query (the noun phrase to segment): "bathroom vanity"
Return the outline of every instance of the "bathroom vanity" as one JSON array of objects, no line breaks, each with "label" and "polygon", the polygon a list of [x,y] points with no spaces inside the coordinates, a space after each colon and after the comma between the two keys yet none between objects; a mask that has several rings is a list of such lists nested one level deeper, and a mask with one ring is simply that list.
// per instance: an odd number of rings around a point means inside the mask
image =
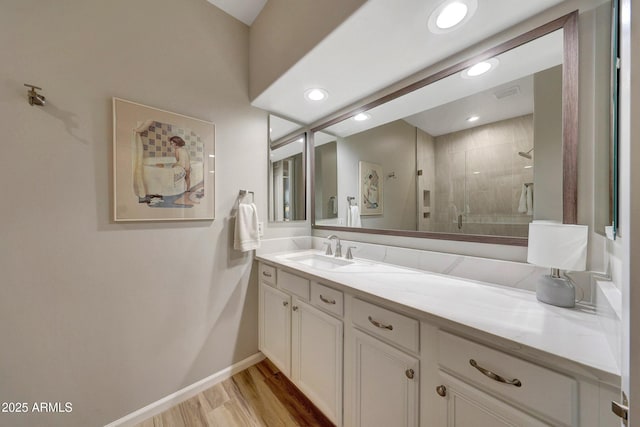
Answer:
[{"label": "bathroom vanity", "polygon": [[595,314],[586,309],[563,309],[539,303],[532,292],[491,285],[363,259],[348,260],[324,255],[319,250],[298,250],[259,255],[259,346],[261,351],[338,426],[553,426],[616,426],[620,423],[610,411],[610,402],[618,397],[618,369]]}]

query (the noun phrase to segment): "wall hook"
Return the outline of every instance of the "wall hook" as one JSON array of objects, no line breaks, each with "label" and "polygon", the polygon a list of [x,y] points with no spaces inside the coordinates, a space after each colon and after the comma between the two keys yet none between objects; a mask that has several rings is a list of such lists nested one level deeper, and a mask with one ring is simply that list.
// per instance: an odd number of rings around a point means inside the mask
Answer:
[{"label": "wall hook", "polygon": [[41,88],[30,84],[24,84],[24,86],[31,88],[28,92],[28,100],[29,104],[33,106],[33,105],[44,106],[46,102],[46,98],[42,95],[37,93],[36,90],[42,90]]}]

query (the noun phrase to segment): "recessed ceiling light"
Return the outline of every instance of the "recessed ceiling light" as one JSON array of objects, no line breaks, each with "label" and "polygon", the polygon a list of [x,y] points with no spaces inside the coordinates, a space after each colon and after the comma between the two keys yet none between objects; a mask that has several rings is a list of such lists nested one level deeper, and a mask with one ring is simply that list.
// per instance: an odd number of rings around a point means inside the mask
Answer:
[{"label": "recessed ceiling light", "polygon": [[471,18],[477,9],[477,0],[448,0],[441,3],[430,15],[428,21],[428,27],[431,32],[437,34],[445,33],[457,29]]},{"label": "recessed ceiling light", "polygon": [[487,60],[479,62],[463,71],[461,76],[464,78],[474,78],[480,76],[497,67],[499,63],[498,58],[491,58]]},{"label": "recessed ceiling light", "polygon": [[307,99],[311,101],[321,101],[327,98],[329,93],[325,90],[320,88],[314,88],[306,90],[304,94]]},{"label": "recessed ceiling light", "polygon": [[367,120],[371,117],[369,114],[363,113],[359,113],[353,117],[354,120],[359,121],[363,121]]},{"label": "recessed ceiling light", "polygon": [[479,118],[479,116],[474,115],[469,117],[466,120],[469,122],[474,122],[478,120]]},{"label": "recessed ceiling light", "polygon": [[436,27],[443,29],[447,29],[452,27],[461,22],[467,14],[468,10],[468,6],[465,4],[457,1],[447,5],[437,17],[436,20]]},{"label": "recessed ceiling light", "polygon": [[524,169],[528,169],[534,167],[531,165],[526,165],[528,166],[524,166]]},{"label": "recessed ceiling light", "polygon": [[302,138],[300,138],[296,141],[299,143],[303,143],[304,141],[304,139]]}]

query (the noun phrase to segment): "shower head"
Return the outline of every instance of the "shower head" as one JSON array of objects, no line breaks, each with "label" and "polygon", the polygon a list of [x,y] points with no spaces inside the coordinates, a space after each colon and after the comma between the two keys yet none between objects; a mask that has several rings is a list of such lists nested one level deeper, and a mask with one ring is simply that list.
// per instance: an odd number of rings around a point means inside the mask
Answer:
[{"label": "shower head", "polygon": [[535,148],[531,148],[529,151],[525,152],[520,152],[517,154],[523,157],[528,159],[532,159],[532,155],[530,154],[533,150]]}]

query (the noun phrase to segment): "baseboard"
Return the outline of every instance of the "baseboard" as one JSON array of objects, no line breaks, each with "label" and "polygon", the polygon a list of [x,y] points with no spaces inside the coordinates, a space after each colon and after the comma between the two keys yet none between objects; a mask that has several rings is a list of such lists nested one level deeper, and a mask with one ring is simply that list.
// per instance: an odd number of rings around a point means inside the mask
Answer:
[{"label": "baseboard", "polygon": [[259,352],[241,361],[210,376],[188,386],[140,409],[106,425],[105,427],[128,427],[133,426],[170,408],[183,401],[188,399],[243,370],[263,360],[266,356]]}]

